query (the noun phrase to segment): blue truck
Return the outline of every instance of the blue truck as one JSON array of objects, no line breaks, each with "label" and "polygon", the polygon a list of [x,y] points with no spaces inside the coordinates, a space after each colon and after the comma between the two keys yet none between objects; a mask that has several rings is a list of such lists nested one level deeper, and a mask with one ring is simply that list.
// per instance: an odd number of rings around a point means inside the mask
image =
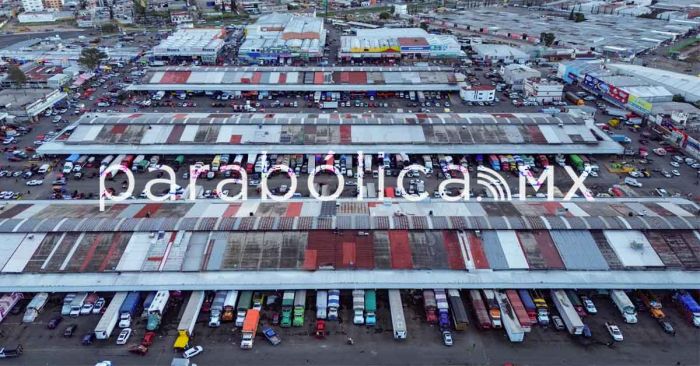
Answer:
[{"label": "blue truck", "polygon": [[140,296],[139,292],[129,292],[126,297],[120,308],[120,313],[119,328],[129,328],[138,308],[140,300]]},{"label": "blue truck", "polygon": [[619,143],[628,144],[626,143],[631,143],[631,139],[628,137],[624,135],[620,134],[613,134],[609,137],[614,141],[615,141]]}]

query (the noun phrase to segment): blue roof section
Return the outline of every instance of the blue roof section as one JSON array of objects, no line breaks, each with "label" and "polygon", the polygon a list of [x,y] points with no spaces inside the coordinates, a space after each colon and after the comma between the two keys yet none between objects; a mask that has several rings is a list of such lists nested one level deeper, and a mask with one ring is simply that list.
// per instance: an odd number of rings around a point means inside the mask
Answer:
[{"label": "blue roof section", "polygon": [[607,262],[598,248],[593,237],[589,231],[581,230],[551,230],[550,234],[561,256],[567,270],[609,270]]}]

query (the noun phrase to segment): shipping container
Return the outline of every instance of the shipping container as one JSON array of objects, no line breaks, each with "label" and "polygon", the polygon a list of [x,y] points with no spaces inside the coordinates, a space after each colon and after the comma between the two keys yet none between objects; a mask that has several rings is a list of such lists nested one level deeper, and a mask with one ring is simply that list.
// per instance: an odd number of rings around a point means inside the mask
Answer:
[{"label": "shipping container", "polygon": [[515,313],[517,320],[524,332],[530,332],[531,328],[532,322],[529,315],[522,302],[516,290],[505,290],[505,294],[511,306]]},{"label": "shipping container", "polygon": [[451,310],[455,330],[463,331],[466,330],[469,323],[467,312],[466,310],[459,291],[455,289],[448,289],[447,292]]},{"label": "shipping container", "polygon": [[479,291],[477,290],[469,290],[470,297],[473,311],[477,320],[477,326],[481,329],[491,329],[492,325],[486,306]]}]

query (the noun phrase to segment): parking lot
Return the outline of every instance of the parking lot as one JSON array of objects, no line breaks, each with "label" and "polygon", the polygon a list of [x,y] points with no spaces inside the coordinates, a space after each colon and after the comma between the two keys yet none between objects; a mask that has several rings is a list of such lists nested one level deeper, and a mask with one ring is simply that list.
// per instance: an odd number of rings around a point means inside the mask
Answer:
[{"label": "parking lot", "polygon": [[[700,359],[697,349],[698,331],[686,324],[674,308],[665,309],[667,317],[673,324],[677,332],[675,336],[665,334],[648,313],[640,313],[638,324],[623,324],[617,310],[607,296],[593,296],[599,314],[585,317],[584,322],[591,328],[592,338],[571,338],[565,331],[536,327],[526,335],[523,344],[510,344],[503,330],[478,330],[471,324],[466,331],[453,333],[455,345],[447,348],[442,344],[437,326],[426,324],[421,304],[412,304],[410,300],[404,302],[404,312],[407,323],[408,339],[400,342],[393,340],[391,329],[391,317],[385,291],[378,291],[378,324],[374,327],[352,325],[350,311],[341,311],[342,322],[328,322],[326,338],[318,339],[313,335],[313,321],[315,313],[311,307],[307,308],[305,326],[300,328],[275,328],[282,338],[282,343],[274,348],[258,333],[253,350],[240,350],[239,345],[241,336],[240,331],[227,322],[218,328],[207,328],[208,316],[202,312],[195,328],[194,344],[202,345],[205,351],[193,360],[200,365],[218,365],[221,359],[233,359],[241,363],[253,362],[266,365],[286,364],[373,364],[377,363],[397,365],[412,364],[502,364],[510,362],[516,365],[537,364],[566,364],[579,365],[602,364],[629,365],[697,365]],[[129,347],[139,343],[145,331],[145,321],[137,321],[127,345],[115,346],[117,329],[108,341],[96,341],[92,346],[82,346],[79,341],[82,335],[93,330],[99,319],[99,315],[82,316],[76,319],[66,317],[56,330],[46,330],[47,321],[60,311],[60,305],[53,301],[33,324],[21,324],[21,315],[13,315],[3,321],[0,335],[3,345],[8,346],[13,342],[22,344],[25,352],[20,358],[4,360],[9,365],[91,365],[98,361],[107,359],[118,365],[167,365],[177,353],[172,350],[178,321],[184,305],[170,308],[154,342],[145,357],[128,353]],[[625,341],[612,343],[604,325],[606,321],[615,322],[623,333]],[[70,324],[78,324],[76,334],[69,339],[62,336],[63,329]],[[349,292],[341,296],[341,306],[346,309],[351,306],[352,301]],[[263,323],[269,323],[269,311],[267,306],[263,310]],[[353,345],[346,344],[349,336],[355,341]],[[404,300],[409,298],[408,293],[404,291]],[[60,302],[60,295],[53,298]]]}]

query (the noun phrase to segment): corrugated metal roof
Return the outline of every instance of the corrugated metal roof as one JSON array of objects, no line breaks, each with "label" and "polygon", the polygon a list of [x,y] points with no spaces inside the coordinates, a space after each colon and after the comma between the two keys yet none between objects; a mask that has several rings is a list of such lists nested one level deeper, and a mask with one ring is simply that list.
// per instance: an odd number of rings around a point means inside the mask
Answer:
[{"label": "corrugated metal roof", "polygon": [[497,232],[493,231],[482,231],[481,239],[483,243],[483,248],[489,264],[492,269],[500,269],[502,270],[509,269],[508,261],[501,245]]},{"label": "corrugated metal roof", "polygon": [[605,259],[596,244],[590,232],[582,230],[551,230],[550,234],[567,269],[572,270],[608,270],[609,268]]}]

